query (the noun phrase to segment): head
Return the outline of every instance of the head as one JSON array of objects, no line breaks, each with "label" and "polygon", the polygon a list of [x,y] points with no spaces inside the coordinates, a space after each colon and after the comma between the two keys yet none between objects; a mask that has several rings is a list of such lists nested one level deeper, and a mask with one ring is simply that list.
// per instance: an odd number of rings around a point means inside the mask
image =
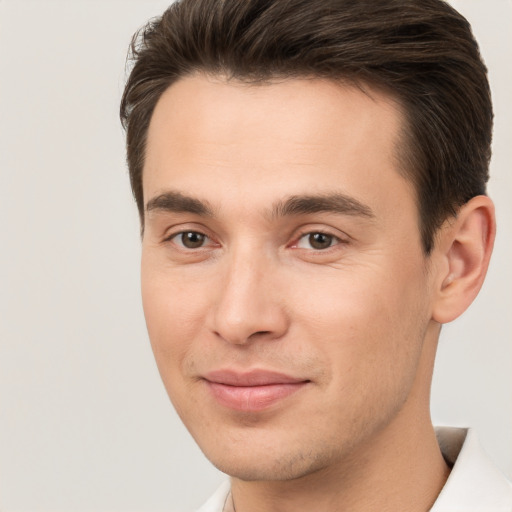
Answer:
[{"label": "head", "polygon": [[466,20],[439,0],[293,1],[186,0],[176,3],[139,33],[132,45],[134,64],[122,99],[121,116],[127,131],[128,164],[143,231],[142,289],[148,330],[162,378],[176,409],[208,457],[225,472],[247,479],[289,479],[331,466],[377,444],[384,431],[398,433],[428,422],[429,386],[440,324],[458,316],[476,295],[484,277],[494,233],[491,202],[484,196],[490,147],[492,116],[486,71]]},{"label": "head", "polygon": [[438,0],[356,1],[294,2],[197,0],[172,4],[162,17],[149,23],[132,40],[132,58],[134,63],[121,104],[121,118],[127,133],[127,156],[132,187],[143,226],[144,206],[142,183],[147,135],[152,113],[163,92],[179,79],[199,71],[251,83],[295,77],[319,77],[363,87],[369,85],[385,90],[398,102],[405,117],[399,145],[401,171],[415,187],[420,217],[420,228],[425,251],[430,253],[436,230],[444,220],[472,197],[485,193],[488,174],[493,115],[486,70],[467,21],[445,2]]}]

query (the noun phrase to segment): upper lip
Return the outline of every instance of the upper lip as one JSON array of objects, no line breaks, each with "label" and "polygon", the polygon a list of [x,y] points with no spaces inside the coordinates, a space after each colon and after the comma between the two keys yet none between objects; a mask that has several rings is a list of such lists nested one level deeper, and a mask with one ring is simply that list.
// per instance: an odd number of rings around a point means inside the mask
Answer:
[{"label": "upper lip", "polygon": [[308,382],[308,379],[293,377],[279,372],[256,369],[248,371],[239,371],[226,369],[212,371],[204,375],[205,379],[210,382],[232,386],[245,387],[284,384],[291,384],[304,382]]}]

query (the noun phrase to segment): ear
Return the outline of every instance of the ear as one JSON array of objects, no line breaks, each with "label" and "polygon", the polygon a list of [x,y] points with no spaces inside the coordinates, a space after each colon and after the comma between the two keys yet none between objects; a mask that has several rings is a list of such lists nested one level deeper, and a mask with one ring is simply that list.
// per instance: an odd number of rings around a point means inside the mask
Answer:
[{"label": "ear", "polygon": [[462,314],[469,306],[477,295],[483,283],[487,271],[494,242],[496,228],[494,206],[491,200],[486,196],[476,196],[461,208],[455,219],[448,219],[440,230],[436,241],[435,256],[437,273],[435,283],[435,302],[433,306],[433,320],[442,323],[448,323]]}]

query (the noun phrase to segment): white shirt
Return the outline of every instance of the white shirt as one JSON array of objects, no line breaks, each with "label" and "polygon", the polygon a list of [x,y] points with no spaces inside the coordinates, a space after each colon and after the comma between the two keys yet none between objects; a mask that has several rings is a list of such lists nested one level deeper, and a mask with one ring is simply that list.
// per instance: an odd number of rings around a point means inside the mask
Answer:
[{"label": "white shirt", "polygon": [[[492,463],[481,447],[474,430],[448,427],[437,427],[436,434],[441,450],[446,461],[453,466],[449,477],[430,512],[512,512],[512,485],[506,478]],[[230,493],[229,481],[225,481],[210,498],[197,512],[222,512]]]},{"label": "white shirt", "polygon": [[475,432],[471,429],[461,429],[446,427],[436,429],[437,438],[444,457],[453,467],[449,477],[430,512],[512,512],[512,485],[506,478],[492,463],[480,445]]}]

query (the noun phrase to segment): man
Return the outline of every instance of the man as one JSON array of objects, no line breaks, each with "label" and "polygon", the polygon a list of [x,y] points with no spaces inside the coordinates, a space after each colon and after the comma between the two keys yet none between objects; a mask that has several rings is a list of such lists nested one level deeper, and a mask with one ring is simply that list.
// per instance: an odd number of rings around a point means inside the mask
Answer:
[{"label": "man", "polygon": [[485,194],[490,154],[492,110],[486,72],[467,21],[441,0],[182,0],[144,28],[132,45],[134,64],[122,99],[121,116],[127,132],[128,165],[142,226],[142,294],[149,335],[162,379],[176,410],[208,459],[231,478],[200,511],[425,511],[512,510],[512,489],[502,475],[486,460],[471,431],[433,430],[429,410],[430,383],[441,325],[458,317],[476,297],[485,276],[496,231],[493,204]]}]

